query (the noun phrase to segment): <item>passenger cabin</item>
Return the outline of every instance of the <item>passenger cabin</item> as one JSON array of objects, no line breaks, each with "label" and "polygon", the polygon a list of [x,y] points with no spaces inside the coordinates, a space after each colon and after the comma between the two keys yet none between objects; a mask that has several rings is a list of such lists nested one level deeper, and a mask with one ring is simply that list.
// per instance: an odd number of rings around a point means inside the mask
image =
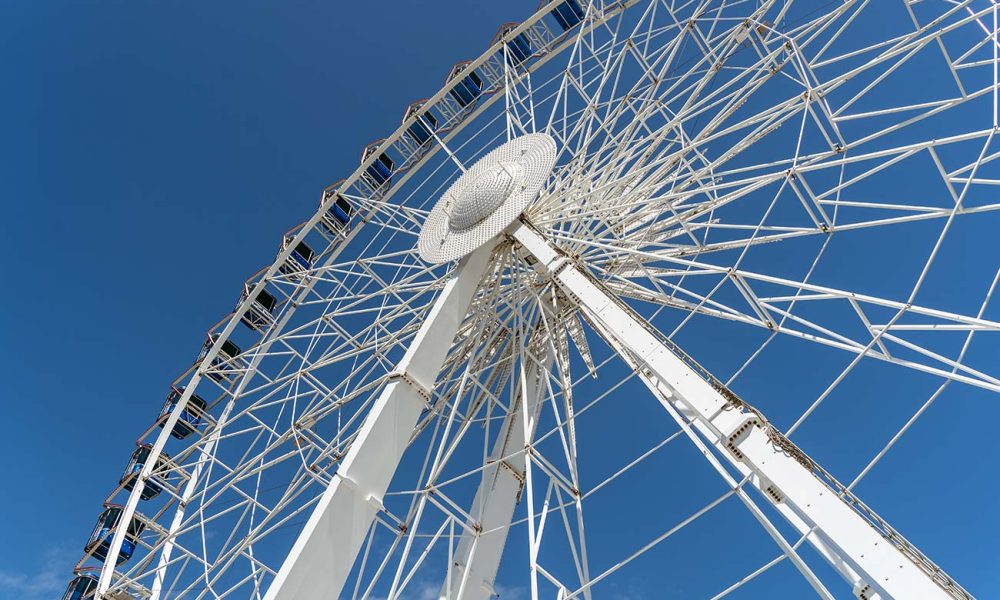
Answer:
[{"label": "passenger cabin", "polygon": [[[184,439],[196,430],[201,423],[208,404],[196,394],[192,394],[171,431],[171,435],[177,439]],[[159,418],[159,426],[163,427],[179,401],[186,388],[172,388],[167,398]]]},{"label": "passenger cabin", "polygon": [[341,181],[327,188],[328,190],[324,195],[320,206],[328,200],[331,194],[335,194],[336,197],[330,208],[324,213],[319,223],[320,227],[327,233],[333,236],[341,235],[350,230],[352,216],[354,209],[352,204],[340,194],[335,191],[340,186]]},{"label": "passenger cabin", "polygon": [[94,599],[98,585],[98,576],[92,573],[82,573],[73,578],[69,583],[62,597],[62,600],[90,600]]},{"label": "passenger cabin", "polygon": [[[211,362],[211,368],[216,369],[223,369],[242,353],[241,349],[234,343],[227,338],[222,343],[220,348]],[[209,334],[201,349],[198,359],[199,364],[207,356],[212,347],[216,344],[220,337],[219,333]],[[217,370],[215,371],[207,371],[206,374],[217,382],[230,382],[236,373],[228,373]]]},{"label": "passenger cabin", "polygon": [[[262,331],[268,327],[273,321],[273,313],[277,305],[277,299],[265,289],[261,289],[250,306],[240,319],[248,327],[257,331]],[[240,301],[241,304],[252,294],[252,286],[248,282],[244,287],[244,291]]]},{"label": "passenger cabin", "polygon": [[[504,53],[509,64],[513,66],[518,66],[528,59],[533,53],[530,41],[525,32],[522,32],[515,36],[505,44],[506,48]],[[519,23],[513,22],[501,25],[494,37],[490,45],[495,44],[500,41],[510,32],[518,27]]]},{"label": "passenger cabin", "polygon": [[[378,188],[390,182],[394,168],[394,162],[384,152],[380,152],[377,157],[365,170],[365,177],[369,184],[374,188]],[[380,146],[384,140],[378,140],[368,145],[363,152],[361,159],[362,164],[378,151]]]},{"label": "passenger cabin", "polygon": [[[585,10],[578,0],[566,0],[554,8],[551,13],[565,32],[571,29],[582,22],[586,14]],[[542,2],[543,5],[547,2]]]},{"label": "passenger cabin", "polygon": [[[431,139],[438,126],[437,119],[428,111],[418,117],[412,125],[408,128],[406,133],[417,146],[423,146]],[[404,113],[403,120],[404,123],[418,112],[421,107],[425,104],[426,100],[422,100],[409,105]]]},{"label": "passenger cabin", "polygon": [[[125,470],[118,483],[127,491],[132,491],[139,476],[148,461],[152,448],[149,444],[142,444],[135,449]],[[162,482],[155,477],[150,477],[145,483],[140,495],[141,500],[145,501],[156,497],[162,490]],[[159,471],[169,464],[169,456],[162,453],[157,459],[154,471]]]},{"label": "passenger cabin", "polygon": [[472,61],[462,61],[454,65],[451,70],[447,79],[447,83],[458,82],[448,91],[452,97],[462,108],[466,108],[474,104],[484,89],[484,83],[482,79],[474,69],[466,69]]},{"label": "passenger cabin", "polygon": [[[314,265],[315,254],[311,247],[307,245],[303,240],[295,245],[286,260],[279,269],[283,273],[291,275],[301,273],[310,269]],[[282,253],[292,245],[293,236],[284,236],[281,248]]]},{"label": "passenger cabin", "polygon": [[[105,509],[101,514],[83,551],[101,561],[105,560],[110,549],[111,542],[123,515],[125,509],[118,505],[106,505]],[[131,520],[122,543],[117,559],[116,564],[122,564],[131,558],[137,545],[139,537],[146,527],[145,521],[137,513]]]}]

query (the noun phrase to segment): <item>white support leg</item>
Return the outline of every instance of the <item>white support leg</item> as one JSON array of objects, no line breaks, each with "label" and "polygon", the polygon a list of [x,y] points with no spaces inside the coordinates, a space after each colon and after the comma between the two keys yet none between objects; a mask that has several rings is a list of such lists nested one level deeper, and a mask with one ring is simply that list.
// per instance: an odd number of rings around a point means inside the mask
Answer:
[{"label": "white support leg", "polygon": [[[494,583],[515,508],[524,482],[525,464],[524,450],[526,442],[520,407],[521,403],[519,396],[511,404],[512,409],[505,419],[494,445],[490,458],[492,462],[484,471],[482,480],[469,514],[477,520],[475,534],[467,530],[461,536],[454,556],[449,565],[450,572],[439,595],[440,600],[486,600],[495,594]],[[541,347],[545,355],[541,363],[531,360],[529,365],[521,365],[526,371],[526,394],[531,436],[536,426],[546,387],[544,379],[551,368],[553,358],[547,344]]]},{"label": "white support leg", "polygon": [[512,227],[509,234],[534,255],[566,293],[578,301],[582,309],[619,351],[625,351],[663,388],[671,403],[685,419],[697,424],[697,428],[740,472],[750,475],[750,481],[801,530],[812,532],[808,539],[850,583],[859,598],[942,599],[953,597],[927,573],[873,526],[785,448],[776,445],[756,414],[733,406],[726,397],[676,354],[642,321],[527,224],[521,223]]},{"label": "white support leg", "polygon": [[488,245],[464,258],[442,291],[397,368],[398,377],[388,383],[372,407],[333,480],[319,501],[265,595],[265,600],[329,600],[338,598],[395,472],[459,328],[466,315],[481,278],[489,263],[492,246]]}]

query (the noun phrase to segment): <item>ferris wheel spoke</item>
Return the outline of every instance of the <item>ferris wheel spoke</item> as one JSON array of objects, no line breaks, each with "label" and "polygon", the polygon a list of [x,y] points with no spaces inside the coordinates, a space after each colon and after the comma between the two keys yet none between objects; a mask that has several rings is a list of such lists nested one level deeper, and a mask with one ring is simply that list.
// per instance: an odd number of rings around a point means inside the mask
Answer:
[{"label": "ferris wheel spoke", "polygon": [[[1000,380],[973,368],[956,362],[933,350],[934,346],[907,340],[903,332],[937,332],[944,336],[953,331],[1000,331],[1000,323],[861,294],[742,271],[727,272],[713,268],[703,269],[705,263],[698,263],[699,271],[678,271],[648,276],[662,288],[657,291],[630,280],[612,280],[608,285],[626,297],[747,324],[909,368],[994,391],[1000,391]],[[699,275],[718,276],[747,301],[741,306],[697,294],[670,282],[680,276],[690,277]],[[839,306],[847,305],[868,337],[859,338],[849,333],[846,325],[830,321],[826,323],[794,313],[795,307],[802,313],[807,305],[831,305],[829,316]],[[758,296],[746,281],[778,285],[778,295],[767,297]],[[903,355],[917,353],[917,357],[903,358],[890,351],[890,344]],[[873,314],[885,315],[886,323],[873,322]],[[780,288],[789,290],[782,295]],[[808,314],[817,314],[811,308]]]},{"label": "ferris wheel spoke", "polygon": [[[864,478],[893,447],[898,441],[941,395],[948,386],[951,380],[946,380],[940,385],[906,422],[886,443],[871,460],[858,474],[846,488],[851,490]],[[998,270],[981,304],[976,318],[982,318],[992,298],[1000,278],[1000,270]],[[952,373],[956,372],[961,364],[970,346],[975,330],[969,330],[965,337],[953,368]]]},{"label": "ferris wheel spoke", "polygon": [[527,71],[519,71],[518,66],[521,61],[515,57],[514,52],[509,44],[505,44],[503,48],[504,78],[503,88],[505,105],[506,133],[508,141],[514,137],[534,132],[536,127],[535,105],[531,80],[531,73]]},{"label": "ferris wheel spoke", "polygon": [[[678,392],[690,383],[687,379],[680,380],[670,375],[660,366],[656,366],[649,353],[650,349],[641,350],[644,346],[628,340],[629,335],[646,335],[639,332],[645,331],[640,325],[630,330],[625,324],[625,320],[616,324],[610,315],[618,313],[627,314],[627,310],[612,302],[607,302],[602,305],[588,303],[585,294],[602,294],[594,283],[587,283],[587,277],[575,267],[566,268],[560,264],[566,262],[566,258],[559,254],[541,237],[526,226],[521,226],[513,232],[515,238],[538,257],[539,261],[555,273],[554,277],[558,278],[560,285],[564,286],[582,300],[581,306],[586,310],[592,319],[601,324],[602,334],[612,345],[616,345],[630,352],[634,352],[645,365],[650,377],[657,378],[665,385],[669,385],[667,392],[673,396],[677,396]],[[868,508],[862,513],[857,511],[856,506],[860,505],[860,501],[852,498],[852,504],[831,504],[823,510],[831,511],[823,515],[813,514],[807,508],[808,519],[820,526],[820,519],[831,517],[838,511],[848,511],[839,513],[845,517],[853,513],[854,517],[841,522],[841,526],[848,528],[837,532],[827,531],[823,535],[828,536],[833,534],[833,538],[843,534],[852,535],[868,535],[872,533],[866,520],[873,514]],[[884,585],[883,581],[873,577],[871,573],[867,574],[867,579],[860,577],[852,567],[842,564],[825,544],[819,543],[818,548],[843,575],[849,581],[856,583],[860,580],[866,585]],[[772,488],[770,492],[765,490],[765,496],[769,493],[774,497],[775,492],[782,498],[788,498],[784,494],[802,493],[808,495],[814,493],[806,490],[811,486],[819,485],[825,487],[818,479],[814,479],[810,475],[804,478],[797,478],[795,486],[805,486],[800,489],[795,489],[777,484],[782,491],[777,492]],[[908,563],[915,573],[931,574],[934,579],[938,576],[932,574],[940,570],[918,553]],[[702,420],[707,414],[719,415],[723,413],[712,411],[705,412],[695,406],[684,406],[679,409],[686,411],[700,423],[699,428],[706,427]],[[908,579],[906,585],[918,585],[931,584],[926,587],[927,593],[941,593],[939,589],[929,576],[927,580]],[[832,482],[836,481],[809,460],[807,470],[816,470]],[[737,429],[741,433],[728,437],[728,443],[731,448],[734,441],[748,429],[737,425]],[[797,469],[803,467],[807,463],[799,463],[799,467],[791,467],[797,460],[793,458],[789,458],[788,466],[792,468],[788,475]],[[849,541],[845,538],[841,538],[836,544],[841,549],[845,548],[844,543]],[[800,514],[797,519],[793,519],[792,523],[805,523]],[[741,460],[746,460],[746,454],[741,448],[739,456]],[[719,435],[702,429],[702,432],[710,437]],[[848,493],[841,485],[835,484],[841,490],[841,496]],[[741,463],[733,463],[738,469],[748,468]],[[900,535],[889,528],[891,537]],[[865,567],[858,562],[853,563],[863,569],[876,566]],[[766,475],[767,482],[773,481],[772,475]],[[801,451],[795,450],[797,456],[802,456]],[[804,506],[793,501],[801,510]],[[779,508],[791,509],[789,504]],[[671,356],[667,350],[663,355],[667,357]],[[749,459],[748,464],[754,465],[754,461]],[[723,430],[728,431],[729,427],[724,425]],[[745,471],[746,475],[751,475],[752,471]],[[693,398],[689,396],[687,402],[691,402]],[[785,482],[793,486],[790,479]],[[848,529],[854,533],[847,534]],[[607,310],[607,315],[601,312]],[[757,417],[763,422],[763,417]],[[773,462],[773,457],[767,459]],[[887,527],[883,521],[878,521]],[[603,306],[599,310],[596,306]],[[782,444],[791,444],[783,441]],[[703,380],[695,379],[695,382]],[[835,509],[836,505],[841,508]],[[773,475],[779,474],[775,471]]]},{"label": "ferris wheel spoke", "polygon": [[[896,443],[926,411],[949,385],[950,381],[944,381],[890,439],[886,443],[846,487],[847,490],[853,489],[878,463],[892,448]],[[781,561],[786,556],[779,556],[743,578],[713,598],[721,598],[738,589],[743,585]],[[980,307],[977,317],[981,318],[992,297],[993,293],[1000,278],[1000,271],[998,271]],[[962,359],[967,351],[975,331],[969,331],[964,340],[957,362],[961,363]],[[805,541],[806,536],[802,536],[795,545],[799,545]]]},{"label": "ferris wheel spoke", "polygon": [[[817,209],[821,211],[819,212],[822,212],[822,206],[817,205]],[[808,109],[810,110],[812,109],[811,105],[807,105]],[[798,194],[798,191],[796,187],[796,191]],[[810,196],[815,196],[812,194],[810,194]]]},{"label": "ferris wheel spoke", "polygon": [[[424,468],[427,472],[427,483],[424,489],[414,494],[414,499],[419,498],[415,511],[411,509],[411,516],[406,519],[406,541],[390,591],[390,598],[401,594],[412,577],[416,567],[411,568],[410,572],[404,575],[403,568],[410,553],[421,524],[421,519],[425,514],[429,504],[446,515],[446,519],[432,535],[435,539],[439,539],[444,526],[457,523],[461,525],[471,521],[471,517],[449,498],[446,487],[453,482],[437,482],[438,474],[450,457],[454,444],[458,443],[467,431],[467,426],[471,421],[470,416],[461,417],[458,408],[458,400],[457,396],[448,412],[449,416],[437,447],[434,459],[430,461],[431,453],[428,453]],[[460,379],[463,383],[468,379],[474,379],[479,376],[471,371],[480,368],[481,361],[472,356],[468,356],[469,360]],[[453,441],[449,441],[448,431],[456,422],[456,418],[462,419],[463,423]],[[478,345],[483,348],[481,355],[489,355],[491,345],[488,341]],[[424,547],[421,557],[426,556],[432,549],[432,543]],[[451,394],[444,390],[438,403],[446,400]],[[495,327],[488,327],[484,332],[493,329],[494,336],[499,330]],[[457,356],[464,359],[465,353],[459,352]],[[439,412],[448,405],[444,405],[435,410]],[[470,415],[474,412],[475,408],[469,408]],[[465,531],[472,531],[466,524]],[[446,443],[451,444],[449,448],[445,448]],[[467,478],[472,473],[461,476]],[[478,332],[473,338],[479,338]],[[422,472],[420,479],[424,477]]]},{"label": "ferris wheel spoke", "polygon": [[[682,570],[698,559],[680,537],[725,531],[731,542],[707,556],[719,568],[718,587],[691,593],[722,598],[772,577],[799,577],[794,584],[828,599],[839,593],[819,556],[861,593],[889,595],[856,538],[898,549],[909,585],[934,580],[920,597],[970,596],[852,494],[859,481],[882,476],[883,460],[949,390],[1000,392],[1000,375],[983,360],[1000,325],[987,307],[1000,277],[988,254],[955,269],[955,244],[981,249],[997,216],[996,63],[995,6],[985,0],[906,3],[846,2],[822,6],[788,0],[552,1],[524,23],[504,24],[483,56],[454,68],[444,90],[407,108],[401,128],[368,148],[356,172],[323,191],[320,211],[284,234],[274,263],[250,277],[235,311],[213,327],[200,358],[173,382],[175,403],[141,436],[154,450],[134,480],[127,507],[147,524],[129,565],[116,571],[107,560],[98,587],[140,597],[281,599],[286,579],[334,546],[304,556],[299,543],[333,493],[356,500],[362,517],[319,572],[337,568],[337,591],[355,598],[395,598],[437,593],[442,599],[481,600],[519,580],[536,597],[601,598],[650,564]],[[449,284],[448,265],[427,262],[415,244],[433,216],[432,203],[498,145],[536,131],[552,136],[557,163],[523,218],[486,244],[493,255],[450,339],[439,347],[441,367],[407,405],[407,422],[392,431],[393,449],[357,466],[378,416],[401,410],[382,401],[387,389],[411,389],[400,361],[415,346]],[[919,404],[887,418],[845,487],[789,441],[815,448],[812,427],[798,429],[860,366],[878,370],[886,385],[930,383]],[[781,430],[726,388],[797,348],[835,357],[783,375],[825,382],[821,393],[777,416],[795,422]],[[666,478],[683,465],[674,453],[687,453],[714,474],[708,487],[686,474],[680,497],[631,492],[651,473]],[[705,336],[732,335],[733,351],[711,356],[727,382],[715,379],[679,346]],[[737,568],[723,554],[760,543],[765,552]],[[368,481],[378,473],[384,489],[351,491],[349,481]],[[993,278],[978,311],[965,301]],[[632,390],[652,394],[655,423]],[[135,499],[150,481],[159,487],[155,501]],[[680,372],[709,386],[692,393]],[[954,295],[942,296],[938,287],[955,279]],[[749,434],[725,420],[739,415]],[[566,260],[547,259],[548,245]],[[481,200],[493,194],[484,178]]]}]

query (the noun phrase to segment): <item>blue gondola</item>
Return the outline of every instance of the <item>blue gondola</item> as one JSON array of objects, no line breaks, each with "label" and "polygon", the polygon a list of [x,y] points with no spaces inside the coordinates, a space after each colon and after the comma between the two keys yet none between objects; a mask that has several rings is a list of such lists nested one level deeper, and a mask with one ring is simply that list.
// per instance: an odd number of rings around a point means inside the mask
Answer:
[{"label": "blue gondola", "polygon": [[484,87],[484,82],[475,70],[468,70],[466,73],[466,67],[472,61],[463,61],[453,66],[447,81],[449,83],[458,80],[456,84],[448,91],[452,97],[460,106],[464,108],[474,103],[481,94]]},{"label": "blue gondola", "polygon": [[[394,168],[394,162],[383,151],[365,170],[366,175],[369,182],[373,187],[377,188],[389,182],[392,176]],[[384,140],[378,140],[368,145],[362,154],[361,161],[363,163],[378,151],[379,147]]]},{"label": "blue gondola", "polygon": [[[234,343],[227,338],[223,342],[211,365],[213,368],[222,367],[229,361],[241,354],[241,349]],[[219,334],[209,334],[199,354],[198,363],[203,360],[219,338]],[[231,378],[230,374],[217,371],[209,371],[207,375],[217,381],[222,382]]]},{"label": "blue gondola", "polygon": [[[105,509],[101,514],[83,551],[102,561],[106,559],[112,539],[119,524],[124,511],[123,507],[116,505],[106,505]],[[135,550],[139,537],[145,528],[145,522],[137,516],[133,516],[123,541],[115,564],[121,564],[130,559]]]},{"label": "blue gondola", "polygon": [[[152,447],[146,443],[137,447],[133,453],[127,466],[119,482],[125,490],[132,491],[138,476],[148,461]],[[162,490],[161,482],[154,477],[150,477],[146,482],[141,493],[140,498],[145,501],[156,497]],[[161,468],[169,457],[162,453],[157,460],[156,470]]]},{"label": "blue gondola", "polygon": [[[303,240],[296,245],[289,255],[285,263],[280,267],[280,271],[286,274],[296,273],[304,270],[308,270],[312,267],[315,256],[314,251]],[[291,244],[293,237],[287,235],[284,239],[281,250],[284,251]]]},{"label": "blue gondola", "polygon": [[582,22],[586,12],[580,4],[578,0],[567,0],[556,7],[550,12],[565,32]]},{"label": "blue gondola", "polygon": [[85,573],[76,576],[71,580],[64,593],[61,600],[92,600],[95,596],[98,585],[98,578],[95,574],[89,573]]},{"label": "blue gondola", "polygon": [[[298,263],[304,269],[308,269],[312,267],[315,256],[314,252],[304,241],[300,241],[291,252],[290,257]],[[286,238],[286,243],[291,243],[290,239]]]},{"label": "blue gondola", "polygon": [[[416,119],[414,123],[407,129],[407,134],[418,146],[422,146],[430,140],[437,129],[438,124],[436,118],[428,111]],[[411,104],[404,113],[403,122],[405,122],[419,111],[425,102],[423,100]]]},{"label": "blue gondola", "polygon": [[[246,326],[257,331],[261,331],[269,326],[273,319],[273,313],[277,305],[277,299],[264,288],[257,295],[255,299],[247,311],[242,315],[241,320]],[[250,284],[245,284],[243,296],[241,298],[241,304],[251,293],[251,288]]]},{"label": "blue gondola", "polygon": [[322,228],[330,235],[337,235],[349,230],[354,209],[351,203],[341,195],[337,194],[335,190],[339,188],[341,182],[337,182],[329,187],[323,197],[321,205],[332,195],[336,193],[336,198],[331,206],[324,214],[319,223]]},{"label": "blue gondola", "polygon": [[[529,58],[533,52],[530,41],[525,32],[523,32],[510,39],[506,44],[506,51],[505,53],[508,63],[514,66],[518,66]],[[515,22],[502,24],[494,38],[492,43],[496,43],[511,31],[515,29],[519,24]]]},{"label": "blue gondola", "polygon": [[[187,437],[196,430],[200,424],[208,404],[196,394],[192,394],[172,430],[171,434],[174,438],[183,439]],[[171,389],[159,418],[159,426],[163,427],[184,392],[184,387]]]},{"label": "blue gondola", "polygon": [[337,198],[331,207],[330,211],[333,215],[342,225],[346,226],[350,225],[351,216],[353,212],[353,206],[342,196],[338,194]]}]

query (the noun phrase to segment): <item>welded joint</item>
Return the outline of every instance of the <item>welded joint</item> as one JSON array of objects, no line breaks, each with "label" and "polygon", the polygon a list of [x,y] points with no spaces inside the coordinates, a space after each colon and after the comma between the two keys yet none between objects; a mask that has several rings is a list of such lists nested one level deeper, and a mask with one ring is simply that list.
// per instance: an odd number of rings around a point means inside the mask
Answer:
[{"label": "welded joint", "polygon": [[499,594],[494,587],[492,583],[487,579],[482,579],[480,585],[480,589],[485,593],[491,598],[495,597],[499,597]]},{"label": "welded joint", "polygon": [[741,461],[745,461],[745,456],[739,449],[740,444],[746,440],[755,427],[759,426],[760,423],[758,417],[752,413],[747,413],[742,415],[731,424],[727,431],[723,431],[726,441],[726,449]]},{"label": "welded joint", "polygon": [[769,479],[757,473],[757,483],[759,490],[767,496],[773,503],[778,504],[784,501],[784,493]]},{"label": "welded joint", "polygon": [[524,476],[523,472],[516,469],[506,460],[502,460],[499,464],[508,471],[513,478],[518,481],[521,486],[525,485],[524,484]]},{"label": "welded joint", "polygon": [[854,584],[853,589],[854,596],[860,600],[881,600],[882,596],[869,584],[860,580]]},{"label": "welded joint", "polygon": [[387,374],[386,378],[388,382],[392,382],[401,381],[412,388],[429,404],[432,395],[430,390],[421,384],[404,370],[401,371],[397,370]]},{"label": "welded joint", "polygon": [[550,270],[550,276],[552,280],[557,280],[562,272],[573,264],[571,260],[566,256],[560,255],[551,265],[547,265]]},{"label": "welded joint", "polygon": [[385,510],[384,504],[382,503],[381,499],[372,494],[368,494],[362,490],[360,486],[352,479],[345,475],[338,472],[334,475],[339,478],[342,486],[346,486],[353,494],[361,496],[365,496],[365,501],[377,512],[381,512]]}]

